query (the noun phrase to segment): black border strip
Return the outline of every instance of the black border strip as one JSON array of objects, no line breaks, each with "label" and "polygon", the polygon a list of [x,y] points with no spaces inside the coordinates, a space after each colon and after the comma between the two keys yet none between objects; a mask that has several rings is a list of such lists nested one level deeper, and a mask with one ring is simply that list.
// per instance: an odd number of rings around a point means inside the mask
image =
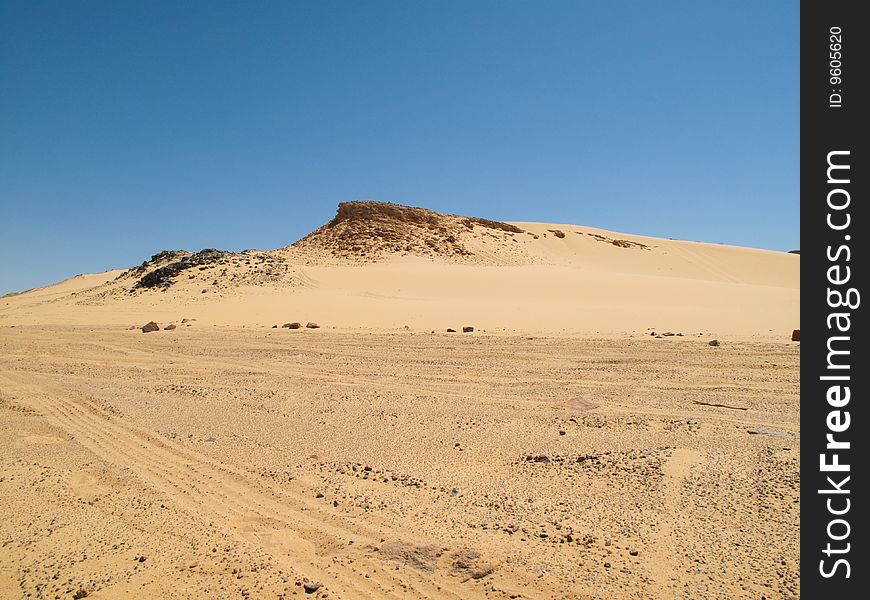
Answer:
[{"label": "black border strip", "polygon": [[868,167],[866,114],[870,109],[865,85],[870,69],[866,51],[870,22],[859,19],[860,2],[804,1],[801,6],[801,347],[801,585],[803,598],[867,598],[869,565],[867,547],[870,542],[864,523],[868,495],[859,491],[868,487],[866,456],[868,386],[866,356],[867,337],[862,294],[867,271],[865,234],[870,233],[866,208]]}]

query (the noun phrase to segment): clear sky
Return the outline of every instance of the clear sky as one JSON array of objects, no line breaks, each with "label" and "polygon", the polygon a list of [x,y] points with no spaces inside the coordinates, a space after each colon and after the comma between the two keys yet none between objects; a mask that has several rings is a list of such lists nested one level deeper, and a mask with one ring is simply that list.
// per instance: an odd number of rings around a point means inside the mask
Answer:
[{"label": "clear sky", "polygon": [[278,1],[0,1],[0,293],[46,284],[80,273],[132,266],[163,249],[268,249],[287,245],[331,218],[340,200],[375,199],[494,219],[582,224],[633,233],[787,250],[799,248],[799,3],[795,1],[531,1],[506,0]]}]

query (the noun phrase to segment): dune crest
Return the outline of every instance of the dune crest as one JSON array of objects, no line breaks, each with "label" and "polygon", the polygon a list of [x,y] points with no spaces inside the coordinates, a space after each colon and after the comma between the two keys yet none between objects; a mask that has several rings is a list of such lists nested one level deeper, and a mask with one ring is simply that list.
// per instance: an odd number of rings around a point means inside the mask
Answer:
[{"label": "dune crest", "polygon": [[610,332],[645,331],[651,328],[778,337],[799,327],[799,254],[640,236],[575,225],[523,222],[507,223],[380,202],[344,202],[332,220],[291,245],[271,251],[162,251],[132,269],[76,277],[61,283],[3,298],[0,302],[0,324],[140,324],[152,320],[175,321],[186,315],[210,324],[270,326],[288,321],[314,321],[344,328],[393,328],[406,326],[431,330],[467,325],[494,330]]}]

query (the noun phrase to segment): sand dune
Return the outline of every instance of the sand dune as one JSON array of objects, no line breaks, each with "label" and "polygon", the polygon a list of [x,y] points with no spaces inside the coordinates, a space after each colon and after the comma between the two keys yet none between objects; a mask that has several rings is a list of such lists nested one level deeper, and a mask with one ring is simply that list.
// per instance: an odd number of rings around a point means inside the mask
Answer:
[{"label": "sand dune", "polygon": [[[129,269],[89,275],[0,299],[0,571],[0,598],[400,598],[505,600],[519,598],[799,598],[799,345],[789,335],[799,324],[799,255],[624,234],[566,224],[503,223],[380,203],[341,204],[336,218],[296,243],[273,251],[164,251]],[[138,328],[152,319],[161,327],[145,336]],[[272,328],[296,320],[299,329]]]},{"label": "sand dune", "polygon": [[200,324],[266,326],[297,320],[313,321],[338,328],[408,328],[437,331],[466,324],[489,330],[556,332],[642,333],[649,328],[679,332],[781,338],[799,326],[799,255],[738,247],[646,237],[566,224],[502,223],[379,203],[345,203],[340,206],[336,219],[292,245],[275,251],[235,253],[164,253],[134,269],[84,276],[0,300],[0,324],[140,325],[151,319],[165,322],[195,317]]}]

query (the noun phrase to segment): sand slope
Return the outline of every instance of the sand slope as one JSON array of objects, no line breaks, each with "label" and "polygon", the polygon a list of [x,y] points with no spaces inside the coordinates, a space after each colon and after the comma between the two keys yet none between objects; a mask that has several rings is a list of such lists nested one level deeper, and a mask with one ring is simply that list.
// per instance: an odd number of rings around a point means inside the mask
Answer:
[{"label": "sand slope", "polygon": [[160,258],[141,268],[86,276],[0,300],[0,324],[36,324],[139,325],[151,319],[164,323],[187,317],[209,324],[270,326],[290,321],[311,321],[342,328],[394,328],[406,326],[419,330],[438,330],[465,325],[492,330],[591,332],[641,332],[649,328],[679,332],[783,337],[799,326],[799,255],[712,244],[645,237],[565,224],[520,223],[504,224],[413,209],[375,203],[345,203],[335,220],[295,244],[275,251],[219,255],[178,272],[166,287],[136,287],[142,276],[173,263],[178,257]]}]

